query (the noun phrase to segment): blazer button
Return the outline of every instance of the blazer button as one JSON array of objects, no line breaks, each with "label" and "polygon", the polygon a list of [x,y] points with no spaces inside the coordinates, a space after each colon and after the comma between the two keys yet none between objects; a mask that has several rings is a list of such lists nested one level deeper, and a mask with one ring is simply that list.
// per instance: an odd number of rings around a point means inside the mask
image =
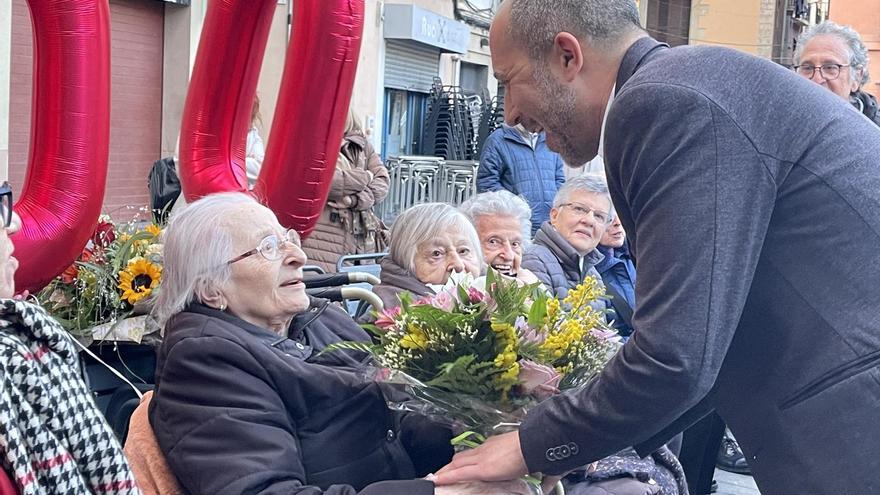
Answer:
[{"label": "blazer button", "polygon": [[555,455],[554,448],[548,448],[546,452],[545,456],[549,461],[553,461],[557,460]]},{"label": "blazer button", "polygon": [[571,455],[577,455],[579,451],[579,448],[577,444],[573,442],[572,442],[567,445],[567,446],[570,451]]},{"label": "blazer button", "polygon": [[304,349],[304,345],[300,343],[297,342],[296,345],[297,348],[301,350]]},{"label": "blazer button", "polygon": [[386,440],[389,442],[393,442],[396,438],[396,434],[393,430],[389,429],[386,433]]}]

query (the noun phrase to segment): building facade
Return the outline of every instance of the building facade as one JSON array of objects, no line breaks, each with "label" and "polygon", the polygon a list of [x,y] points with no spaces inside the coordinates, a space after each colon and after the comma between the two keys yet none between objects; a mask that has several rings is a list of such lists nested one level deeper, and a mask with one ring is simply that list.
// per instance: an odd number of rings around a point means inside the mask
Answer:
[{"label": "building facade", "polygon": [[[147,179],[152,162],[162,157],[175,155],[183,108],[190,74],[194,61],[208,0],[110,0],[111,54],[111,120],[108,177],[103,210],[121,219],[130,218],[149,203]],[[0,173],[5,173],[16,194],[21,190],[27,168],[30,134],[33,57],[32,29],[26,0],[0,0],[0,20],[4,25],[0,35]],[[263,96],[267,109],[273,109],[286,50],[288,5],[279,3],[261,77],[259,93]],[[271,111],[266,111],[263,118],[265,130],[271,126]]]},{"label": "building facade", "polygon": [[685,44],[705,44],[726,46],[769,59],[786,66],[790,66],[796,38],[807,27],[828,18],[828,0],[641,0],[639,4],[647,30],[656,38],[673,46]]},{"label": "building facade", "polygon": [[[387,155],[411,154],[417,149],[428,92],[437,76],[445,84],[460,85],[468,93],[494,95],[498,86],[489,70],[488,27],[499,0],[365,0],[365,25],[352,106],[363,119],[372,144]],[[108,181],[104,209],[118,218],[132,217],[136,209],[148,205],[147,175],[154,160],[175,155],[188,82],[196,54],[208,0],[109,0],[111,21],[111,127]],[[9,179],[17,195],[22,185],[27,166],[30,131],[33,62],[32,33],[27,0],[0,0],[0,174]],[[263,121],[259,126],[264,141],[268,141],[290,34],[294,0],[278,0],[258,86]]]},{"label": "building facade", "polygon": [[372,143],[385,156],[413,155],[418,151],[429,92],[436,77],[446,85],[461,86],[465,93],[495,96],[498,84],[492,76],[488,40],[488,28],[498,4],[497,0],[397,0],[391,1],[367,0],[364,37],[351,107],[362,117]]}]

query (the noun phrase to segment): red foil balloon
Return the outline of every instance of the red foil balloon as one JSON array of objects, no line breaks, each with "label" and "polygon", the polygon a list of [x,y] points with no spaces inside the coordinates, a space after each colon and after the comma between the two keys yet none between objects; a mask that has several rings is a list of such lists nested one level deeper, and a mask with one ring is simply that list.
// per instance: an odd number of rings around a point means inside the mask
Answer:
[{"label": "red foil balloon", "polygon": [[288,49],[279,97],[263,167],[255,188],[256,192],[276,214],[283,225],[294,228],[306,237],[315,226],[327,199],[343,134],[356,74],[364,17],[364,0],[305,0],[296,2],[292,40]]},{"label": "red foil balloon", "polygon": [[32,113],[28,167],[21,195],[14,208],[22,220],[22,229],[12,237],[20,264],[15,276],[17,290],[39,290],[71,264],[77,258],[96,227],[103,201],[108,163],[110,119],[110,33],[108,0],[28,0],[34,35],[34,64]]},{"label": "red foil balloon", "polygon": [[[363,26],[364,0],[302,0],[295,2],[293,37],[289,46],[279,95],[264,163],[253,193],[274,211],[283,225],[297,230],[303,235],[310,233],[322,210],[329,190],[341,141],[355,77]],[[214,192],[247,190],[244,162],[244,147],[257,80],[276,3],[272,0],[216,0],[209,5],[186,102],[180,140],[180,174],[185,197],[190,201]]]}]

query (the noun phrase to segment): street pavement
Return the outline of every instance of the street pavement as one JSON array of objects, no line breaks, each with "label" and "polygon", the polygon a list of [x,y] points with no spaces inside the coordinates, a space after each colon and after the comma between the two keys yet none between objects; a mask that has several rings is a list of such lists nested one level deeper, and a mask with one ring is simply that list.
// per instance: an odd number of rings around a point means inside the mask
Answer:
[{"label": "street pavement", "polygon": [[761,495],[752,476],[731,473],[720,469],[716,469],[715,474],[715,479],[718,483],[719,487],[718,491],[713,495]]}]

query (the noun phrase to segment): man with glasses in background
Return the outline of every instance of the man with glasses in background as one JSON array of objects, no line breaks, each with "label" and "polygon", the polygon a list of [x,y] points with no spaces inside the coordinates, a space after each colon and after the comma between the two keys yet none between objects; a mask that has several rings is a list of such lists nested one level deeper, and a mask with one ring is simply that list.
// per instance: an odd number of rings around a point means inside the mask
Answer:
[{"label": "man with glasses in background", "polygon": [[803,32],[798,38],[794,55],[795,69],[797,73],[826,88],[850,103],[873,122],[880,127],[880,114],[876,98],[861,89],[869,81],[868,62],[868,52],[859,34],[849,26],[843,26],[827,20]]},{"label": "man with glasses in background", "polygon": [[589,275],[601,282],[601,277],[594,267],[605,257],[596,249],[614,215],[614,210],[608,190],[603,178],[585,175],[568,180],[556,194],[550,214],[550,220],[543,223],[534,238],[533,244],[523,256],[522,266],[535,274],[541,282],[559,298],[563,298]]}]

